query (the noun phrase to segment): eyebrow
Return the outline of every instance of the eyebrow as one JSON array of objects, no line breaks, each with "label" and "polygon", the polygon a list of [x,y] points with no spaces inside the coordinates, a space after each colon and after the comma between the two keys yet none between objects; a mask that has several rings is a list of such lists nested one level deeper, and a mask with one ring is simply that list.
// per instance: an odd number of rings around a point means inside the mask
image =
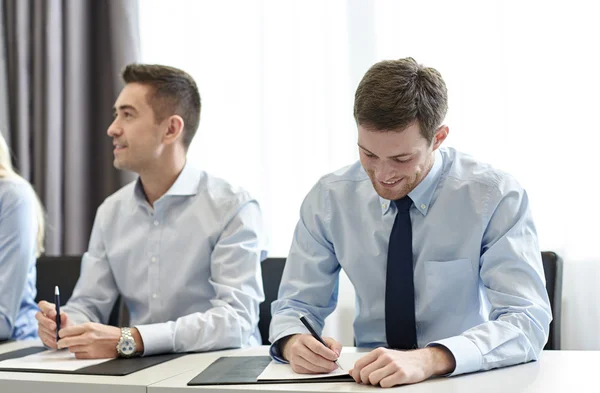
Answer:
[{"label": "eyebrow", "polygon": [[[396,158],[400,158],[412,155],[412,153],[402,153],[400,154],[388,157],[389,158],[393,159]],[[378,156],[364,147],[359,144],[357,145],[363,150],[369,154],[376,156]]]},{"label": "eyebrow", "polygon": [[127,105],[122,105],[118,107],[119,108],[113,106],[113,114],[116,114],[117,112],[118,111],[131,110],[137,113],[138,112],[136,108],[134,106],[126,104]]}]

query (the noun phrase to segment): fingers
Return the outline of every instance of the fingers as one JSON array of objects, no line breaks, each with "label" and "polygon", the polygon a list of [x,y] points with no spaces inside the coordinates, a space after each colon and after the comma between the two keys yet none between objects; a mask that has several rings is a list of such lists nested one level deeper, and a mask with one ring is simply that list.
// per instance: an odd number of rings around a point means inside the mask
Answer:
[{"label": "fingers", "polygon": [[[40,301],[38,304],[40,311],[36,313],[35,317],[38,322],[38,325],[43,327],[49,330],[56,330],[56,311],[53,304],[45,301]],[[69,322],[68,316],[66,312],[61,312],[61,327],[67,326]]]},{"label": "fingers", "polygon": [[[359,377],[362,383],[368,384],[377,385],[381,379],[388,374],[382,375],[381,371],[389,362],[384,356],[380,356],[380,357],[360,370]],[[375,377],[379,376],[379,378]]]},{"label": "fingers", "polygon": [[404,370],[399,368],[393,364],[388,364],[387,366],[375,372],[373,376],[373,380],[377,380],[377,382],[382,388],[387,388],[402,384],[411,383],[410,379]]},{"label": "fingers", "polygon": [[374,350],[373,350],[362,357],[357,361],[356,362],[354,369],[359,369],[359,370],[365,367],[374,361],[382,355],[386,353],[384,348],[378,348]]},{"label": "fingers", "polygon": [[65,312],[61,312],[61,328],[63,328],[67,327],[70,323],[70,321],[67,313]]},{"label": "fingers", "polygon": [[364,356],[359,359],[355,364],[353,368],[349,374],[354,378],[357,383],[363,383],[361,376],[361,371],[370,364],[374,362],[379,357],[381,352],[379,348],[370,352]]},{"label": "fingers", "polygon": [[57,342],[58,348],[70,348],[73,346],[85,346],[93,344],[96,340],[96,336],[91,332],[86,324],[77,325],[64,328],[59,331],[60,340]]},{"label": "fingers", "polygon": [[79,346],[88,345],[92,344],[95,340],[88,334],[82,334],[82,335],[64,338],[59,339],[56,346],[60,349],[66,348],[70,348],[73,346]]},{"label": "fingers", "polygon": [[310,335],[306,334],[293,337],[293,341],[290,341],[290,347],[288,351],[289,360],[293,370],[299,373],[329,373],[338,367],[332,360],[325,358],[312,350],[313,347],[326,354],[334,360],[337,359],[337,355],[332,351]]},{"label": "fingers", "polygon": [[38,322],[38,326],[50,330],[56,330],[56,324],[54,319],[48,317],[43,313],[40,311],[36,313],[35,317]]},{"label": "fingers", "polygon": [[338,368],[335,363],[321,357],[315,354],[306,348],[297,354],[296,362],[298,363],[303,367],[310,370],[314,373],[328,373]]},{"label": "fingers", "polygon": [[84,333],[90,330],[88,325],[89,324],[85,323],[79,325],[67,326],[61,329],[59,333],[59,337],[63,338],[82,335]]},{"label": "fingers", "polygon": [[49,332],[45,330],[38,330],[38,334],[44,345],[50,348],[57,349],[56,336],[54,332]]},{"label": "fingers", "polygon": [[[46,316],[43,312],[40,311],[36,313],[35,317],[38,322],[38,334],[43,343],[48,347],[56,349],[57,348],[56,339],[56,324],[54,320]],[[41,303],[46,303],[48,302],[39,302]]]},{"label": "fingers", "polygon": [[50,318],[55,318],[56,314],[56,308],[55,304],[45,301],[41,301],[38,303],[38,307],[43,314]]},{"label": "fingers", "polygon": [[323,339],[330,349],[339,357],[340,354],[342,349],[342,344],[334,339],[330,337],[325,337]]},{"label": "fingers", "polygon": [[338,359],[338,354],[329,348],[325,346],[313,337],[310,335],[303,335],[300,340],[304,345],[306,347],[313,353],[319,356],[332,362]]}]

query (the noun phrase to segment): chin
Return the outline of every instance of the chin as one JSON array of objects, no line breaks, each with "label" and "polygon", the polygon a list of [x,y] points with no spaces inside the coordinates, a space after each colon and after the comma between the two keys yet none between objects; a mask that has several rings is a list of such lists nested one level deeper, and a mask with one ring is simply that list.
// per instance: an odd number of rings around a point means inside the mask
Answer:
[{"label": "chin", "polygon": [[390,189],[382,189],[378,187],[375,187],[375,190],[379,196],[385,199],[390,200],[395,200],[399,199],[403,197],[408,194],[401,189],[400,190]]},{"label": "chin", "polygon": [[125,163],[116,159],[113,161],[113,165],[116,169],[123,170],[130,170],[128,165]]}]

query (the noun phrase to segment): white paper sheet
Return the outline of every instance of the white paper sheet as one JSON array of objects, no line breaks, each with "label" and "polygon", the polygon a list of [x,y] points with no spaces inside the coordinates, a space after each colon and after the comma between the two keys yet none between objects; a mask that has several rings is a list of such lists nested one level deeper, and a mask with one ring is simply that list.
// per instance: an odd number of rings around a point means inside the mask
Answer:
[{"label": "white paper sheet", "polygon": [[48,350],[18,358],[0,361],[0,368],[21,369],[46,370],[69,371],[74,371],[82,368],[99,364],[112,359],[76,359],[74,354],[66,350]]},{"label": "white paper sheet", "polygon": [[342,375],[348,375],[348,371],[352,369],[356,361],[368,353],[342,353],[338,361],[343,369],[338,369],[326,374],[299,374],[292,370],[291,366],[288,364],[284,364],[272,361],[258,377],[257,380],[282,380],[305,379],[309,379],[327,377]]}]

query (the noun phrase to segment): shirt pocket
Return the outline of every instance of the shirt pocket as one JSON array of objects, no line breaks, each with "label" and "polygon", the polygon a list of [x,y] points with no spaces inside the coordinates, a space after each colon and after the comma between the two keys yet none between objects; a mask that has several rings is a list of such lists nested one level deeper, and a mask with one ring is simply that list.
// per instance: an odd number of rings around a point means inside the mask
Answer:
[{"label": "shirt pocket", "polygon": [[425,282],[424,295],[420,301],[425,303],[425,308],[441,316],[449,313],[466,315],[471,306],[478,303],[478,295],[477,282],[470,259],[458,259],[447,261],[426,261],[424,265],[425,271]]}]

